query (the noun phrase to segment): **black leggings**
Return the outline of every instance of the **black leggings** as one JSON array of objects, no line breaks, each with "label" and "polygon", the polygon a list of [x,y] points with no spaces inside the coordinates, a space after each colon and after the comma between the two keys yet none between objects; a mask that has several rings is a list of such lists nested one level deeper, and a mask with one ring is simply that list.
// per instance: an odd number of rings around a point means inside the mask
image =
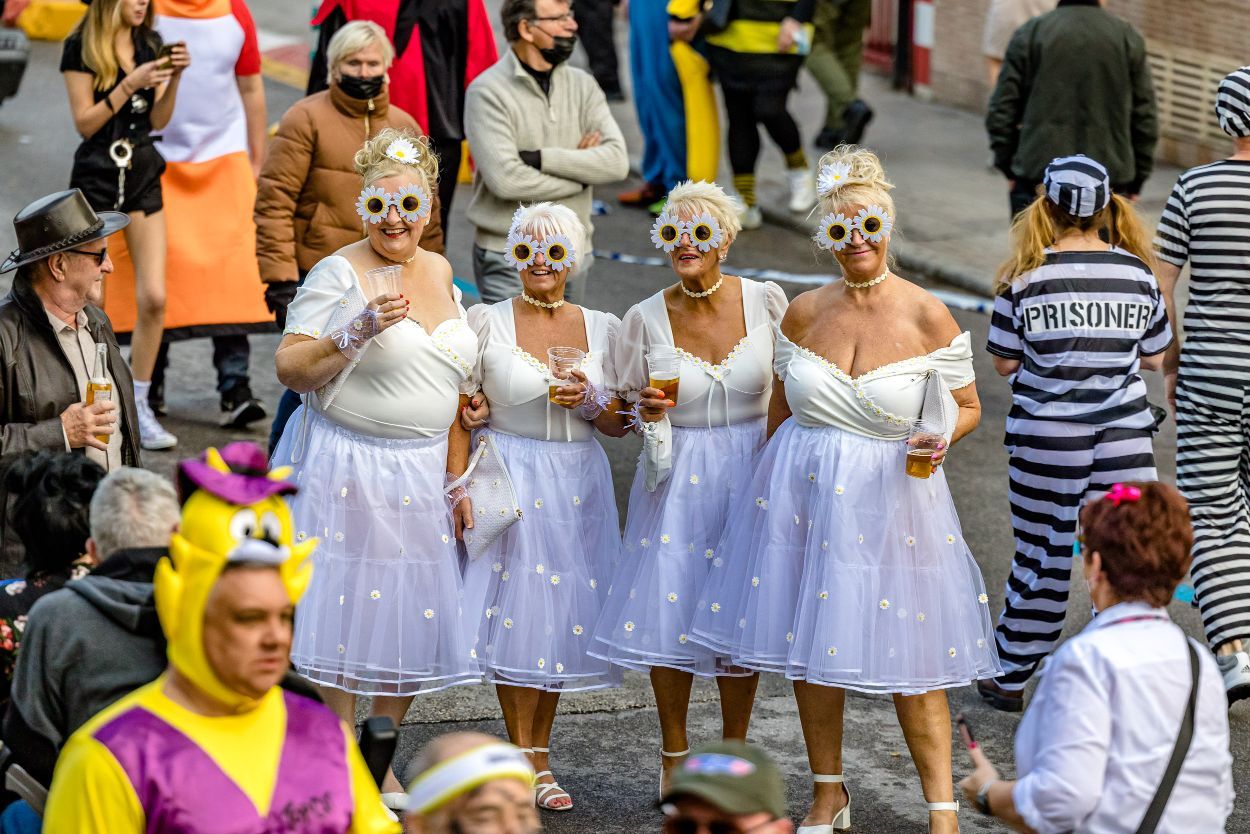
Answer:
[{"label": "black leggings", "polygon": [[723,90],[728,122],[728,149],[733,175],[753,174],[760,149],[760,139],[757,125],[762,124],[783,153],[788,155],[801,149],[802,144],[798,126],[787,110],[788,91],[781,92],[774,88],[753,90],[741,88]]}]

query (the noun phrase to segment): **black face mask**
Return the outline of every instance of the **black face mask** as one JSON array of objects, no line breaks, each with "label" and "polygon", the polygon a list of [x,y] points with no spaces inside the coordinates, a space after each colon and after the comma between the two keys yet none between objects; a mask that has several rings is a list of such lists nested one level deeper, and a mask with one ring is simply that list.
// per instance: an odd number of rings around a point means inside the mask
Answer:
[{"label": "black face mask", "polygon": [[553,36],[553,45],[548,48],[540,48],[540,53],[544,60],[556,67],[567,60],[573,53],[577,40],[576,36]]},{"label": "black face mask", "polygon": [[367,78],[344,75],[339,78],[338,86],[345,94],[354,99],[367,100],[377,97],[381,91],[386,77],[382,75]]}]

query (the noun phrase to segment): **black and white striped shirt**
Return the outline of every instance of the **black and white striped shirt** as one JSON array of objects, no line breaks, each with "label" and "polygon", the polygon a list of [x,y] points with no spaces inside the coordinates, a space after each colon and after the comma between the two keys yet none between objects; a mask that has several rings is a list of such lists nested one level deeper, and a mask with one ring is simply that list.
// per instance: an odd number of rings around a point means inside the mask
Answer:
[{"label": "black and white striped shirt", "polygon": [[[1250,346],[1250,160],[1222,160],[1185,171],[1180,175],[1163,212],[1156,234],[1155,245],[1160,258],[1179,267],[1190,263],[1189,301],[1183,314],[1187,341],[1217,341]],[[1245,374],[1248,356],[1243,355],[1235,367],[1209,367],[1212,372],[1235,371]]]},{"label": "black and white striped shirt", "polygon": [[1139,374],[1139,358],[1164,352],[1172,340],[1166,309],[1153,274],[1141,260],[1120,248],[1107,251],[1049,252],[1043,265],[1018,277],[996,300],[986,349],[994,355],[1022,361],[1012,380],[1013,400],[1011,416],[1130,428],[1146,428],[1154,425],[1146,399],[1146,387]]}]

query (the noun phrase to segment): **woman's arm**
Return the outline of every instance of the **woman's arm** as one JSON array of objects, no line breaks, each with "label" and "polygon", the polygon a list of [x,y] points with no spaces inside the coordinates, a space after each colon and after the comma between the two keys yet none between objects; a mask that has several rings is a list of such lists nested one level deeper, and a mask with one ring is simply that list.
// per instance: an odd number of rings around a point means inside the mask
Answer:
[{"label": "woman's arm", "polygon": [[1009,376],[1014,373],[1019,369],[1021,362],[1019,359],[1010,359],[992,354],[991,357],[996,372],[1001,376]]},{"label": "woman's arm", "polygon": [[[297,333],[288,333],[282,338],[275,355],[275,365],[279,381],[288,388],[300,394],[318,389],[332,380],[347,364],[350,360],[333,338],[334,333],[315,338]],[[366,341],[402,320],[406,315],[408,304],[399,294],[386,294],[376,297],[354,322],[359,321],[368,312],[376,312],[376,327],[365,327],[351,347],[358,348]],[[349,331],[352,325],[347,324],[338,332]]]},{"label": "woman's arm", "polygon": [[792,416],[792,412],[786,397],[784,382],[778,377],[774,375],[767,417],[766,432],[766,438],[770,439],[783,422]]},{"label": "woman's arm", "polygon": [[172,116],[175,104],[176,95],[182,72],[190,65],[190,57],[185,44],[181,43],[174,43],[170,55],[170,62],[169,69],[173,73],[167,84],[157,90],[156,103],[152,110],[151,121],[153,129],[158,131],[164,129],[168,124]]},{"label": "woman's arm", "polygon": [[959,409],[955,429],[952,436],[951,446],[955,444],[962,438],[973,431],[978,426],[981,415],[981,408],[975,382],[951,392]]},{"label": "woman's arm", "polygon": [[1161,294],[1164,300],[1173,334],[1173,340],[1163,355],[1161,367],[1164,374],[1168,402],[1175,412],[1175,391],[1182,343],[1181,324],[1177,311],[1175,292],[1183,268],[1159,258],[1157,263],[1156,276]]},{"label": "woman's arm", "polygon": [[237,76],[236,80],[243,104],[247,131],[249,154],[254,176],[258,180],[266,154],[267,110],[262,75],[249,75]]},{"label": "woman's arm", "polygon": [[[462,475],[467,467],[470,454],[471,432],[463,427],[459,419],[453,420],[448,432],[447,472],[456,478]],[[464,530],[474,528],[471,500],[466,495],[456,503],[452,511],[457,539],[463,539]],[[457,416],[468,406],[470,397],[465,394],[460,394]]]}]

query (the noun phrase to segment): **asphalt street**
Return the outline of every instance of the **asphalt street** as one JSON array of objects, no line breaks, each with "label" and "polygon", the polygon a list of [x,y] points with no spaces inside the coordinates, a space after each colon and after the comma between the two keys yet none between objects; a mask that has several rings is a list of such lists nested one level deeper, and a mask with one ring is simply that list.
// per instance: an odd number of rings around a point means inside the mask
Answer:
[{"label": "asphalt street", "polygon": [[[654,805],[660,761],[658,727],[646,678],[631,672],[620,690],[570,695],[563,700],[552,746],[552,768],[577,803],[573,812],[543,815],[549,830],[559,832],[614,832],[659,831]],[[58,67],[59,44],[37,44],[20,94],[0,106],[0,217],[9,218],[30,199],[65,186],[76,140]],[[1002,447],[1003,422],[1010,402],[1007,385],[994,374],[988,355],[978,350],[976,364],[983,416],[979,429],[953,449],[946,467],[966,537],[983,571],[994,611],[1000,610],[1013,547],[1006,491],[1006,455]],[[924,832],[926,816],[918,781],[888,699],[854,696],[847,704],[845,773],[854,798],[856,832]],[[268,423],[257,423],[250,432],[227,432],[217,427],[218,407],[209,343],[203,340],[175,345],[166,396],[171,414],[164,424],[181,439],[176,451],[144,454],[147,467],[168,474],[180,458],[235,438],[266,442]],[[750,737],[776,755],[786,774],[792,812],[801,817],[808,793],[807,768],[799,725],[787,682],[768,675],[761,686]],[[502,735],[504,727],[491,689],[465,686],[417,700],[401,734],[400,761],[408,761],[425,740],[450,729],[479,729]],[[799,276],[799,282],[781,282],[792,298],[832,268],[806,237],[791,231],[770,227],[742,234],[731,250],[725,272],[746,268],[773,269]],[[673,282],[668,268],[629,264],[601,257],[596,261],[585,304],[621,315],[635,302]],[[986,752],[1007,775],[1012,773],[1012,736],[1018,719],[990,709],[968,688],[951,691],[951,711],[964,710]],[[650,219],[645,213],[617,208],[611,199],[616,189],[601,189],[612,210],[596,219],[595,250],[645,257],[655,255],[648,238]],[[273,410],[281,391],[272,368],[277,334],[251,338],[253,389]],[[461,185],[448,235],[448,256],[458,277],[471,278],[471,230],[464,216],[469,190]],[[303,36],[304,3],[257,0],[253,8],[261,28]],[[714,686],[698,682],[690,719],[692,742],[713,740],[720,730]],[[1250,702],[1231,710],[1236,787],[1246,793],[1250,756]],[[604,440],[623,505],[638,449],[634,440]],[[1173,478],[1175,438],[1170,420],[1155,439],[1161,478]],[[1068,634],[1079,630],[1089,618],[1089,602],[1078,573],[1069,609]],[[300,91],[271,81],[266,83],[271,121],[300,96]],[[989,317],[977,312],[954,310],[954,315],[979,346],[984,344]],[[1170,613],[1191,634],[1200,636],[1196,614],[1187,604],[1173,602]],[[1240,799],[1228,831],[1250,833],[1250,801]],[[967,809],[960,816],[964,831],[1005,830]],[[14,247],[11,226],[0,227],[0,251]],[[1149,378],[1153,401],[1162,402],[1160,379]],[[957,753],[956,778],[968,768]]]}]

